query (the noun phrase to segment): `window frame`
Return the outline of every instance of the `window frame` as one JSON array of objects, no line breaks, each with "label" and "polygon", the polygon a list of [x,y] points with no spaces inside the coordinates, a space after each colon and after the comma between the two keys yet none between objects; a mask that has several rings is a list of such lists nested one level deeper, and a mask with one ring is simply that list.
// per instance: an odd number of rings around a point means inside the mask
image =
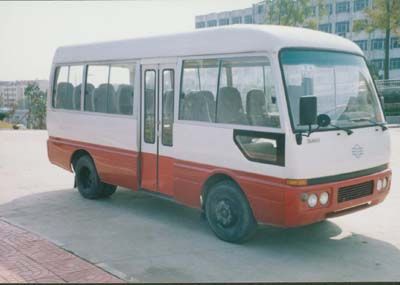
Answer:
[{"label": "window frame", "polygon": [[235,24],[242,24],[243,19],[242,18],[244,17],[240,16],[233,16],[231,19],[232,25]]},{"label": "window frame", "polygon": [[163,94],[164,90],[164,72],[167,71],[172,71],[172,77],[173,93],[172,116],[172,133],[173,131],[174,118],[175,110],[175,92],[176,88],[175,83],[175,69],[173,68],[164,68],[166,69],[161,69],[161,82],[162,80],[161,89],[161,93],[160,91],[161,97],[161,139],[162,145],[172,147],[173,145],[173,134],[172,137],[171,144],[164,143],[164,98]]},{"label": "window frame", "polygon": [[[156,141],[157,132],[156,128],[157,124],[157,115],[158,117],[156,105],[157,105],[157,87],[159,88],[157,85],[157,70],[153,68],[149,68],[144,70],[144,81],[143,85],[144,95],[143,102],[144,106],[143,111],[143,138],[144,142],[150,144],[154,144]],[[146,102],[146,98],[147,96],[145,95],[146,89],[146,75],[149,71],[154,73],[154,88],[155,86],[154,93],[154,107],[153,105],[154,113],[154,118],[153,129],[154,133],[152,141],[147,141],[146,138],[145,132]]]},{"label": "window frame", "polygon": [[400,36],[396,36],[398,37],[391,37],[390,42],[390,49],[400,49]]},{"label": "window frame", "polygon": [[[397,58],[391,58],[389,64],[389,70],[400,70],[400,57],[395,57]],[[397,64],[397,68],[396,66]]]},{"label": "window frame", "polygon": [[[178,70],[177,75],[179,79],[178,100],[175,100],[175,109],[179,111],[174,113],[175,119],[174,124],[183,124],[228,129],[242,129],[265,132],[278,133],[285,133],[286,119],[290,115],[286,115],[285,102],[282,101],[280,93],[281,88],[283,91],[282,82],[282,78],[280,74],[280,70],[279,61],[276,54],[272,52],[265,51],[263,52],[249,52],[226,54],[215,54],[207,56],[201,55],[179,57],[177,66]],[[183,74],[183,63],[185,60],[220,59],[250,57],[263,57],[261,56],[267,57],[271,65],[273,81],[276,92],[276,102],[279,112],[280,127],[258,126],[234,124],[218,123],[180,119],[180,107],[182,87],[183,81],[182,82]],[[220,78],[219,74],[217,78]]]},{"label": "window frame", "polygon": [[[318,26],[318,30],[322,32],[331,33],[332,33],[332,23],[322,23],[324,24],[319,24]],[[320,28],[322,27],[329,27],[329,29],[325,30]]]},{"label": "window frame", "polygon": [[[336,5],[335,10],[336,14],[347,13],[351,12],[350,11],[350,1],[342,1],[340,2],[336,2]],[[340,5],[342,5],[345,4],[346,9],[344,10],[339,9],[338,7],[343,7]]]},{"label": "window frame", "polygon": [[[252,15],[246,15],[243,17],[244,19],[243,23],[246,24],[253,24],[254,22],[254,20]],[[246,21],[246,19],[250,19],[252,21],[248,22]]]},{"label": "window frame", "polygon": [[[218,20],[216,19],[210,19],[212,20],[207,20],[206,23],[206,27],[214,27],[218,26]],[[215,22],[215,26],[214,24]]]},{"label": "window frame", "polygon": [[[275,132],[273,133],[269,132],[248,130],[238,129],[233,129],[233,140],[235,144],[241,152],[246,158],[246,159],[250,161],[279,166],[285,166],[285,133],[279,133]],[[237,139],[237,136],[245,136],[257,138],[264,138],[274,140],[276,141],[277,148],[277,160],[275,161],[254,158],[249,156]]]},{"label": "window frame", "polygon": [[218,19],[218,26],[223,26],[230,25],[230,19],[228,18],[220,18],[222,19]]},{"label": "window frame", "polygon": [[[51,80],[52,85],[51,92],[50,107],[49,109],[53,112],[79,112],[85,115],[92,116],[117,117],[119,118],[134,119],[136,120],[138,115],[138,88],[140,88],[140,75],[138,78],[138,73],[140,73],[140,59],[128,59],[124,60],[112,60],[94,61],[74,62],[59,63],[53,64],[53,80]],[[132,114],[118,114],[97,112],[87,111],[84,110],[84,91],[86,87],[87,71],[89,65],[101,65],[101,64],[105,65],[120,64],[130,64],[135,67],[133,68],[134,72],[133,87],[134,93],[133,110]],[[83,76],[81,96],[81,110],[64,109],[54,108],[52,104],[53,91],[55,87],[54,84],[55,77],[55,73],[57,68],[63,66],[68,66],[71,65],[83,65]]]},{"label": "window frame", "polygon": [[[365,9],[368,8],[369,4],[369,0],[354,0],[353,5],[353,12],[358,12],[362,11],[361,12]],[[362,6],[361,4],[362,2]]]},{"label": "window frame", "polygon": [[[358,45],[359,46],[361,50],[366,51],[368,51],[368,40],[366,39],[364,40],[354,40],[354,43]],[[365,50],[364,48],[365,46]]]},{"label": "window frame", "polygon": [[[382,38],[374,38],[376,39],[371,39],[371,49],[370,49],[371,51],[376,50],[384,50],[385,48],[385,40]],[[377,42],[378,42],[382,44],[382,48],[377,49],[373,47],[375,46],[373,45]]]},{"label": "window frame", "polygon": [[[350,30],[350,22],[348,21],[339,21],[341,22],[336,22],[335,25],[335,34],[345,34],[349,32]],[[338,31],[338,27],[342,25],[346,27],[345,31]]]},{"label": "window frame", "polygon": [[206,22],[204,21],[198,21],[198,23],[197,21],[195,25],[196,27],[194,28],[198,29],[207,27],[206,26]]}]

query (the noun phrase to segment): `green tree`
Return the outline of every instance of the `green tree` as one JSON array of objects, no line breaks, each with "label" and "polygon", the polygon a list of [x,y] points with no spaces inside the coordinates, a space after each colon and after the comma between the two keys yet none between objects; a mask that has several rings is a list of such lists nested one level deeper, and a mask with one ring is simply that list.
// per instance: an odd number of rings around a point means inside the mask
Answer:
[{"label": "green tree", "polygon": [[357,21],[353,23],[353,32],[359,32],[364,31],[370,34],[376,30],[380,30],[384,31],[385,35],[384,52],[384,79],[389,79],[389,55],[390,41],[391,35],[399,32],[400,24],[400,0],[373,0],[373,6],[364,10],[368,18],[366,21]]},{"label": "green tree", "polygon": [[317,8],[319,12],[318,15],[321,16],[326,13],[326,8],[324,4],[323,6],[322,0],[317,0],[317,5],[313,7],[311,0],[267,0],[266,24],[272,24],[292,26],[303,26],[308,28],[317,29],[316,15],[315,14]]},{"label": "green tree", "polygon": [[24,93],[28,102],[28,112],[27,127],[33,129],[46,129],[45,119],[46,121],[46,100],[47,94],[39,89],[37,83],[30,83],[26,88]]}]

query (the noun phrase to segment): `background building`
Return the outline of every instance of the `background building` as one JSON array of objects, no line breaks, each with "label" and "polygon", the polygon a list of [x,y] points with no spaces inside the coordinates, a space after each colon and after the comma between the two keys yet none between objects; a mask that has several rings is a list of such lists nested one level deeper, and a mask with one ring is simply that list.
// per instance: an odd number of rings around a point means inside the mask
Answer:
[{"label": "background building", "polygon": [[38,85],[41,91],[46,92],[49,84],[48,80],[35,80],[29,81],[23,80],[25,81],[0,81],[0,107],[5,107],[12,108],[16,107],[19,103],[24,104],[24,93],[26,88],[30,82],[36,82]]},{"label": "background building", "polygon": [[[363,10],[367,7],[371,7],[373,0],[322,0],[325,7],[325,13],[320,13],[317,4],[317,0],[313,0],[310,9],[312,9],[312,18],[317,24],[318,29],[325,32],[332,33],[345,37],[353,41],[361,47],[370,63],[376,68],[380,77],[383,78],[384,44],[384,35],[383,31],[376,31],[369,34],[365,32],[353,32],[353,26],[356,21],[362,21],[367,18]],[[277,24],[276,17],[272,20],[267,17],[268,13],[274,8],[273,5],[277,5],[277,1],[266,0],[254,4],[250,7],[245,9],[235,10],[196,16],[195,21],[196,28],[202,28],[227,25],[236,24]],[[400,79],[400,36],[393,36],[390,40],[390,49],[389,54],[390,58],[389,65],[390,70],[389,75],[389,79]]]}]

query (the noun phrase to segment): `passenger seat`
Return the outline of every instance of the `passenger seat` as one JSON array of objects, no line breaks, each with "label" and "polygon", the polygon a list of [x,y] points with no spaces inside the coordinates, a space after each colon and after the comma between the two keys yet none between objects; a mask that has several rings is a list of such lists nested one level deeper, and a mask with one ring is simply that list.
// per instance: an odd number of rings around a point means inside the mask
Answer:
[{"label": "passenger seat", "polygon": [[100,84],[94,91],[94,108],[95,112],[110,113],[115,109],[115,106],[112,101],[111,100],[111,103],[109,98],[113,98],[113,100],[115,96],[115,92],[113,86],[109,84],[105,83],[104,84]]},{"label": "passenger seat", "polygon": [[242,101],[240,93],[237,88],[231,87],[222,87],[219,91],[218,98],[217,115],[217,119],[219,123],[235,124],[249,124],[245,116],[243,109]]},{"label": "passenger seat", "polygon": [[209,112],[209,116],[212,122],[215,122],[215,114],[216,104],[213,93],[209,91],[205,90],[201,91],[200,90],[198,95],[203,97],[206,102],[208,111]]},{"label": "passenger seat", "polygon": [[133,97],[134,93],[133,88],[131,85],[126,84],[122,84],[118,86],[117,95],[116,95],[118,100],[119,112],[121,114],[127,114],[129,115],[133,113]]},{"label": "passenger seat", "polygon": [[254,90],[250,90],[247,94],[246,101],[246,111],[248,119],[251,125],[262,126],[266,125],[267,121],[267,109],[265,95],[263,91],[258,89],[252,89]]},{"label": "passenger seat", "polygon": [[56,102],[55,106],[56,108],[69,109],[73,109],[73,92],[74,88],[72,84],[67,82],[61,82],[57,84],[56,95]]},{"label": "passenger seat", "polygon": [[207,102],[204,96],[201,95],[201,91],[194,91],[186,95],[185,98],[183,112],[183,119],[188,120],[211,122],[212,122],[212,117],[211,119],[210,114]]}]

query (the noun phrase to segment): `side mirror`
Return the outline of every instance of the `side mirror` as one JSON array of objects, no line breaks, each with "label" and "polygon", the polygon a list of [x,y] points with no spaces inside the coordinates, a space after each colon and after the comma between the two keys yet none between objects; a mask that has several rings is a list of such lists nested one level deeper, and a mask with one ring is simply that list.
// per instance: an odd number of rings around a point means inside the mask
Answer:
[{"label": "side mirror", "polygon": [[315,96],[304,96],[300,97],[300,125],[309,125],[316,124],[317,120],[317,97]]}]

